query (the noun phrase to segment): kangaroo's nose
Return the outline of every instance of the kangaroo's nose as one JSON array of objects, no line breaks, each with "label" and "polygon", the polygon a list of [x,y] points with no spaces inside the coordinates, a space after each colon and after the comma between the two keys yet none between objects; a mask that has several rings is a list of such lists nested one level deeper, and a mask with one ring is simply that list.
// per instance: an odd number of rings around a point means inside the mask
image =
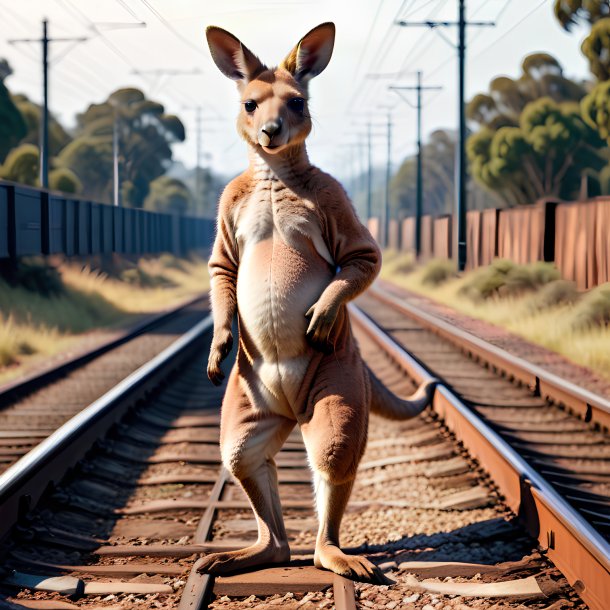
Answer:
[{"label": "kangaroo's nose", "polygon": [[262,133],[266,134],[271,142],[274,136],[280,132],[282,124],[282,118],[277,118],[279,119],[269,121],[264,124],[261,129]]}]

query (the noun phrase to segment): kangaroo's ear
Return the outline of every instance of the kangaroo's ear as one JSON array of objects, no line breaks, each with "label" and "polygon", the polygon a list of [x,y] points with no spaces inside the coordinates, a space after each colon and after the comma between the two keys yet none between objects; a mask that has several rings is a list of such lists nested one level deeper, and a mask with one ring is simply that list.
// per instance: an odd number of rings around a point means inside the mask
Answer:
[{"label": "kangaroo's ear", "polygon": [[333,51],[335,34],[335,25],[331,21],[320,25],[313,29],[305,35],[282,62],[281,67],[289,71],[300,82],[305,83],[322,72],[329,63]]},{"label": "kangaroo's ear", "polygon": [[223,29],[215,26],[209,26],[206,30],[206,36],[213,60],[221,72],[231,79],[245,84],[266,69],[261,61],[244,45],[235,36]]}]

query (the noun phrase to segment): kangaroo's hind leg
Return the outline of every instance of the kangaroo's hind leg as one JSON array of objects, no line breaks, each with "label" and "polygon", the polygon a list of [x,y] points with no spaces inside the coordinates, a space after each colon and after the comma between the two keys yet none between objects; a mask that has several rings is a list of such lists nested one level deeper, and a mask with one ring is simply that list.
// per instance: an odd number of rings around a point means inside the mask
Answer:
[{"label": "kangaroo's hind leg", "polygon": [[197,569],[202,572],[218,575],[240,570],[263,564],[283,563],[289,560],[290,553],[282,515],[274,456],[281,447],[295,424],[293,420],[268,412],[255,410],[240,385],[238,374],[235,366],[231,374],[222,407],[221,426],[221,452],[224,465],[239,482],[248,497],[256,518],[258,529],[258,540],[252,545],[240,550],[208,554],[197,561]]},{"label": "kangaroo's hind leg", "polygon": [[316,378],[310,393],[307,411],[301,429],[311,465],[314,471],[314,484],[319,524],[314,560],[315,565],[352,579],[384,584],[388,581],[379,569],[365,557],[347,555],[341,550],[339,533],[341,523],[352,489],[358,465],[366,444],[369,409],[369,388],[364,376],[363,364],[357,352],[343,358],[337,358],[334,353],[324,357],[317,371]]}]

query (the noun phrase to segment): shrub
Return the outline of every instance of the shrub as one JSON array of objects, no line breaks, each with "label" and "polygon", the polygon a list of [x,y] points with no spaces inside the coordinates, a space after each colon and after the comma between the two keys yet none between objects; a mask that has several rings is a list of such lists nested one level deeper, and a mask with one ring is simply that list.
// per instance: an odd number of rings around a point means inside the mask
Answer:
[{"label": "shrub", "polygon": [[121,280],[132,285],[144,288],[169,287],[174,287],[175,285],[172,281],[161,275],[152,275],[137,267],[136,267],[123,271],[120,276]]},{"label": "shrub", "polygon": [[39,162],[39,152],[37,147],[32,144],[23,144],[11,150],[7,156],[3,165],[0,169],[0,177],[17,183],[33,186],[38,185]]},{"label": "shrub", "polygon": [[456,270],[455,265],[452,261],[439,259],[430,261],[423,269],[422,282],[424,285],[438,286],[446,282],[450,279],[456,276]]},{"label": "shrub", "polygon": [[495,296],[514,296],[535,290],[549,283],[560,279],[559,271],[550,263],[537,262],[524,265],[518,265],[507,260],[497,259],[491,264],[472,273],[460,290],[460,294],[474,300],[485,299]]},{"label": "shrub", "polygon": [[532,296],[528,302],[529,309],[532,311],[539,311],[563,305],[570,305],[576,303],[580,297],[579,293],[574,282],[561,279],[550,282],[541,288],[536,294]]},{"label": "shrub", "polygon": [[186,268],[183,262],[175,256],[171,254],[162,254],[159,258],[159,262],[162,267],[168,269],[174,269],[180,271],[186,272]]},{"label": "shrub", "polygon": [[610,282],[597,287],[585,295],[575,309],[572,321],[572,327],[577,330],[581,330],[591,328],[597,326],[606,326],[610,325]]},{"label": "shrub", "polygon": [[55,267],[46,263],[44,260],[28,259],[17,261],[15,264],[9,263],[0,267],[0,275],[10,286],[18,286],[30,292],[34,292],[44,296],[56,296],[62,294],[65,288],[60,275]]},{"label": "shrub", "polygon": [[82,183],[73,171],[68,168],[59,168],[50,172],[49,177],[49,184],[51,189],[62,193],[75,194],[82,192]]}]

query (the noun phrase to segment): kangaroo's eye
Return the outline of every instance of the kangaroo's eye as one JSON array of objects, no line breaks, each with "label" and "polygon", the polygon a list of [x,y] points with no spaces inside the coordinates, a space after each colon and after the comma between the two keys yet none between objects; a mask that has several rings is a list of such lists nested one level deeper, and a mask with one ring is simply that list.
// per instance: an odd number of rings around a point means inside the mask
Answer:
[{"label": "kangaroo's eye", "polygon": [[302,98],[293,98],[288,101],[288,107],[293,111],[300,114],[304,113],[305,100]]},{"label": "kangaroo's eye", "polygon": [[246,112],[250,113],[254,112],[257,107],[256,101],[252,100],[248,100],[246,101],[245,101],[244,105]]}]

